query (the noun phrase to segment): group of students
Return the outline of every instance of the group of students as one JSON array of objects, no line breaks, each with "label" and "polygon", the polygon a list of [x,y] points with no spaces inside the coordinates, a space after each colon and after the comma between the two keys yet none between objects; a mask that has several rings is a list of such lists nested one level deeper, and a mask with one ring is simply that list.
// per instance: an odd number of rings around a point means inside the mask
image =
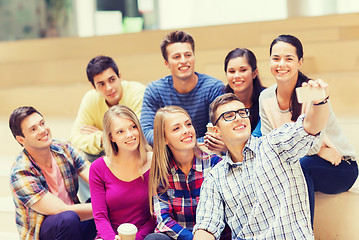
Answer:
[{"label": "group of students", "polygon": [[[313,239],[314,190],[332,194],[347,191],[354,183],[358,174],[355,152],[344,136],[330,106],[328,85],[320,79],[311,80],[299,71],[303,61],[303,47],[296,37],[289,35],[280,35],[270,45],[270,67],[277,84],[265,89],[260,82],[256,58],[252,51],[240,47],[228,53],[224,62],[224,68],[228,83],[225,87],[221,81],[204,74],[195,72],[194,39],[185,31],[174,31],[167,34],[160,45],[165,64],[171,70],[171,75],[151,83],[146,87],[139,83],[123,81],[115,63],[110,57],[100,56],[93,58],[87,66],[87,76],[94,89],[84,95],[72,132],[70,140],[74,145],[53,140],[41,114],[32,107],[21,107],[15,110],[10,117],[9,124],[14,137],[24,148],[11,170],[11,185],[16,211],[16,221],[21,239],[89,239],[100,238],[106,240],[120,239],[115,230],[121,223],[134,223],[138,229],[137,239]],[[326,98],[303,104],[298,103],[295,87],[324,88]],[[78,175],[89,184],[91,199],[81,205],[78,196]],[[207,132],[206,125],[210,121],[213,125],[213,131]]]}]

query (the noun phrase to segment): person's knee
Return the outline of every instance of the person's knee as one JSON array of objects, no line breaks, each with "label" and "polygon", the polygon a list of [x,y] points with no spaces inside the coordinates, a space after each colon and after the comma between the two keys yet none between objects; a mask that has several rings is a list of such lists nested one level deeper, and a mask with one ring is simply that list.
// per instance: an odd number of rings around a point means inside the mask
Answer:
[{"label": "person's knee", "polygon": [[50,215],[45,218],[41,225],[40,232],[40,239],[81,239],[81,230],[80,219],[78,215],[73,211],[66,211],[54,215]]},{"label": "person's knee", "polygon": [[80,229],[80,219],[77,213],[73,211],[67,211],[60,213],[58,217],[58,227],[62,228],[63,229]]},{"label": "person's knee", "polygon": [[302,167],[302,168],[308,166],[310,164],[311,158],[310,156],[305,156],[300,159],[300,163]]},{"label": "person's knee", "polygon": [[152,234],[147,235],[144,240],[171,240],[171,238],[165,234],[163,233],[150,233]]}]

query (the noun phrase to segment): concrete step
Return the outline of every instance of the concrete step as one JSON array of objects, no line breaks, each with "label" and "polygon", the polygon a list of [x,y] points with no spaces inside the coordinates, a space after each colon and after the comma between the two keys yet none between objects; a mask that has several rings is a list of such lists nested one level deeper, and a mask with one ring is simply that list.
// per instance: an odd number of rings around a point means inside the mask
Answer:
[{"label": "concrete step", "polygon": [[357,225],[359,216],[359,209],[358,205],[359,197],[359,193],[350,191],[338,194],[331,195],[320,193],[315,193],[315,206],[314,229],[315,240],[341,240],[358,239],[358,229]]},{"label": "concrete step", "polygon": [[17,233],[1,232],[0,233],[0,239],[7,240],[19,240],[19,237]]},{"label": "concrete step", "polygon": [[8,119],[13,110],[21,106],[32,106],[42,113],[45,117],[50,115],[53,116],[70,117],[75,118],[77,114],[79,106],[84,95],[87,91],[91,89],[89,83],[85,82],[82,84],[52,84],[38,86],[34,85],[28,86],[4,88],[0,89],[0,116],[4,116]]},{"label": "concrete step", "polygon": [[11,162],[6,159],[10,158],[1,156],[0,159],[1,164],[0,171],[0,239],[12,240],[13,239],[19,239],[15,221],[15,209],[11,193],[9,181],[9,174],[10,170]]},{"label": "concrete step", "polygon": [[[21,86],[31,83],[45,84],[50,82],[59,84],[63,83],[86,82],[85,69],[88,62],[91,58],[99,54],[110,55],[117,61],[126,78],[147,83],[164,75],[167,71],[163,64],[163,60],[158,47],[162,39],[168,31],[160,30],[135,33],[85,38],[53,38],[33,40],[0,42],[0,70],[3,79],[14,79],[14,72],[16,72],[15,81],[3,81],[2,87],[11,86]],[[198,47],[196,54],[198,56],[196,68],[199,72],[203,72],[203,65],[215,62],[223,64],[223,59],[226,53],[235,47],[243,46],[251,48],[259,47],[264,50],[255,52],[259,59],[268,59],[268,46],[273,39],[280,34],[287,33],[296,35],[303,41],[305,49],[305,56],[313,56],[317,59],[315,68],[317,72],[330,71],[346,71],[357,68],[356,62],[357,52],[351,49],[358,49],[358,35],[359,29],[358,22],[359,14],[339,14],[316,17],[291,18],[283,20],[233,24],[192,28],[188,30],[194,37]],[[219,56],[204,56],[209,50],[223,49],[223,53]],[[333,61],[333,55],[338,59],[345,59],[345,61]],[[241,34],[248,31],[252,34]],[[143,44],[143,39],[146,39],[146,44]],[[219,73],[223,72],[222,67]]]},{"label": "concrete step", "polygon": [[359,158],[359,138],[358,140],[359,133],[359,118],[357,117],[353,118],[347,117],[349,118],[338,118],[339,123],[343,131],[345,136],[349,141],[350,143],[354,148],[356,152],[357,156],[357,162]]},{"label": "concrete step", "polygon": [[[0,175],[0,190],[1,188],[0,194],[0,198],[3,197],[7,197],[12,196],[11,193],[9,179],[9,174],[5,175],[7,176],[4,175]],[[2,165],[0,165],[0,166],[4,166]],[[1,157],[0,160],[1,162]],[[0,174],[2,174],[1,172]],[[1,209],[1,205],[0,207]]]},{"label": "concrete step", "polygon": [[15,220],[15,214],[13,201],[11,196],[8,196],[4,197],[0,197],[0,239],[9,239],[1,237],[1,233],[4,233],[16,236],[17,238],[10,238],[13,239],[18,239],[18,238],[17,234],[18,234],[16,225]]},{"label": "concrete step", "polygon": [[[88,84],[85,80],[83,84],[62,84],[61,86],[56,84],[51,85],[14,87],[4,88],[0,89],[0,116],[3,120],[6,127],[5,130],[9,136],[8,119],[13,110],[20,106],[29,105],[33,106],[37,109],[47,118],[51,117],[61,119],[66,118],[75,119],[82,99],[85,93],[92,88]],[[359,118],[359,98],[355,97],[359,88],[359,69],[352,71],[333,73],[328,73],[308,74],[309,77],[315,79],[320,78],[329,83],[330,89],[330,100],[337,116],[340,117],[355,117]],[[258,67],[261,79],[264,85],[268,87],[276,82],[269,70],[267,61],[263,62],[258,62]],[[223,62],[210,64],[206,68],[206,73],[220,79],[227,85],[224,73],[219,70],[223,68]],[[304,65],[311,66],[308,61]],[[7,141],[10,140],[6,138],[0,141]],[[51,98],[51,104],[47,101]]]}]

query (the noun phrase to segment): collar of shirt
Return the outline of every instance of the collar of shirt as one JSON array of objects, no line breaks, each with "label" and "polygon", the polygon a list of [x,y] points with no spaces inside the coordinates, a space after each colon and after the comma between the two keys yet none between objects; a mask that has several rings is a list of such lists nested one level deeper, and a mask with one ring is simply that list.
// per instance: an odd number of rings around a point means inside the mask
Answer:
[{"label": "collar of shirt", "polygon": [[251,153],[255,156],[255,149],[259,138],[256,138],[251,135],[246,144],[242,152],[242,153],[244,157],[243,162],[233,162],[230,152],[228,150],[227,152],[223,159],[225,162],[227,167],[225,169],[225,174],[227,175],[232,168],[241,168],[244,162],[248,160],[246,156],[247,155]]},{"label": "collar of shirt", "polygon": [[[183,173],[181,169],[178,166],[176,162],[175,162],[173,157],[171,157],[170,160],[170,170],[172,174],[175,174],[177,172]],[[193,160],[192,167],[191,169],[198,172],[202,172],[203,171],[202,166],[202,164],[197,164],[198,160],[199,161],[201,160],[196,158],[198,157],[194,156]]]},{"label": "collar of shirt", "polygon": [[[57,153],[58,154],[64,155],[64,151],[61,147],[57,146],[53,143],[50,146],[50,150]],[[40,170],[39,166],[38,165],[33,158],[24,147],[24,153],[33,165],[39,170]]]}]

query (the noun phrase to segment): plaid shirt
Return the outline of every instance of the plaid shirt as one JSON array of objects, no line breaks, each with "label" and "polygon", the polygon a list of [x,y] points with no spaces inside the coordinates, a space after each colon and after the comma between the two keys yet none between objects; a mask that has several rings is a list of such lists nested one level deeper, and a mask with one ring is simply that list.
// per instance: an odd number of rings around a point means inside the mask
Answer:
[{"label": "plaid shirt", "polygon": [[232,239],[314,239],[311,225],[309,203],[306,183],[300,166],[299,159],[307,154],[308,150],[318,142],[320,137],[307,134],[302,126],[303,116],[301,116],[296,123],[289,123],[278,129],[273,130],[269,135],[259,138],[251,136],[243,150],[243,162],[234,163],[228,153],[221,162],[212,170],[203,183],[200,200],[197,210],[197,223],[193,230],[203,229],[213,234],[218,240],[226,222],[232,230]]},{"label": "plaid shirt", "polygon": [[[11,170],[11,179],[10,186],[12,191],[13,199],[15,205],[16,217],[16,222],[19,234],[21,240],[39,239],[39,233],[42,222],[44,220],[45,216],[31,209],[32,205],[41,199],[49,190],[46,180],[39,167],[27,151],[25,149],[17,158]],[[62,143],[54,140],[50,148],[62,174],[65,186],[68,192],[70,197],[74,203],[80,203],[77,196],[78,186],[78,173],[82,171],[88,163],[83,157],[80,152],[77,151],[67,143]]]},{"label": "plaid shirt", "polygon": [[215,155],[209,156],[204,154],[203,158],[199,158],[195,157],[193,161],[193,165],[190,170],[187,178],[174,161],[173,159],[170,159],[170,167],[168,176],[169,186],[166,192],[162,193],[159,192],[159,198],[156,196],[153,197],[154,201],[154,214],[158,224],[155,230],[157,232],[164,232],[174,239],[192,239],[193,237],[192,230],[195,224],[195,220],[197,204],[199,200],[200,190],[203,181],[210,171],[221,159],[221,158]]}]

